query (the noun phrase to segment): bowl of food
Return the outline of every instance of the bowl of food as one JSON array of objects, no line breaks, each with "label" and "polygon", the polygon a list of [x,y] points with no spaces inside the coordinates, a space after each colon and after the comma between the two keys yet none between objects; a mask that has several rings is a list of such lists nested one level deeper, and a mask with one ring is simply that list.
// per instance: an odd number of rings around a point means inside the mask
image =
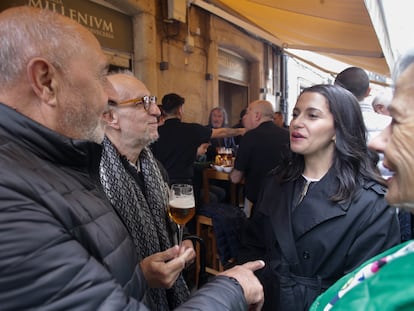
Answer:
[{"label": "bowl of food", "polygon": [[223,171],[227,173],[230,173],[232,171],[233,167],[231,166],[222,166]]},{"label": "bowl of food", "polygon": [[221,172],[223,171],[223,166],[219,165],[213,165],[213,167],[216,171]]}]

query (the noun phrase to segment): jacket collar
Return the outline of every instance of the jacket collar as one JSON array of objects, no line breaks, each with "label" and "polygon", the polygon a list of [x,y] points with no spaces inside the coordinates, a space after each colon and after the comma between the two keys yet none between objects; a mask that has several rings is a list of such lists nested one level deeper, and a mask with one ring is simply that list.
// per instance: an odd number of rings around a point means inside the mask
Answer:
[{"label": "jacket collar", "polygon": [[98,169],[102,149],[100,145],[90,141],[82,140],[76,140],[59,134],[27,117],[6,105],[0,103],[0,145],[5,144],[11,141],[20,145],[25,149],[33,153],[39,157],[63,166],[70,166],[89,171],[91,168]]},{"label": "jacket collar", "polygon": [[[332,167],[325,176],[320,181],[315,184],[295,210],[295,217],[292,219],[292,205],[296,199],[291,196],[287,198],[287,193],[293,195],[294,183],[299,181],[284,183],[280,185],[280,189],[273,191],[279,195],[272,195],[275,199],[274,207],[278,206],[278,208],[273,208],[269,216],[273,225],[273,230],[282,248],[288,248],[286,241],[294,240],[292,228],[295,227],[296,229],[295,233],[297,237],[302,235],[327,220],[346,215],[348,209],[351,203],[339,204],[332,202],[329,198],[337,190],[338,182],[334,175]],[[294,222],[296,218],[300,222],[300,226],[295,226]]]}]

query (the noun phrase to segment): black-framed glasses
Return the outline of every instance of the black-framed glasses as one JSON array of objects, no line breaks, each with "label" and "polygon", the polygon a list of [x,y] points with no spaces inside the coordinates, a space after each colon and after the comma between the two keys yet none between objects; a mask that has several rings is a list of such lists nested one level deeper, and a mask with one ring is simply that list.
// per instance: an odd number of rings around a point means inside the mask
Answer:
[{"label": "black-framed glasses", "polygon": [[[149,111],[151,104],[157,104],[157,97],[155,96],[151,96],[145,95],[145,96],[132,99],[116,103],[116,105],[123,105],[132,104],[136,106],[141,105],[141,103],[146,111]],[[114,102],[110,101],[110,104]]]}]

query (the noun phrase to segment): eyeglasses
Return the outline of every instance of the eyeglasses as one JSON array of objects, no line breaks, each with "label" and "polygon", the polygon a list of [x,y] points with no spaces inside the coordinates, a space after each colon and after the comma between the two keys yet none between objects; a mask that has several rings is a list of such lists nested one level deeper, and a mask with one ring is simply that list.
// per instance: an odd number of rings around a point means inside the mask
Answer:
[{"label": "eyeglasses", "polygon": [[[151,104],[157,104],[157,97],[155,96],[150,96],[146,95],[146,96],[136,98],[120,102],[114,105],[124,105],[132,103],[133,105],[137,106],[142,104],[145,110],[148,111],[150,108]],[[115,102],[111,101],[108,103],[113,105],[114,103]]]}]

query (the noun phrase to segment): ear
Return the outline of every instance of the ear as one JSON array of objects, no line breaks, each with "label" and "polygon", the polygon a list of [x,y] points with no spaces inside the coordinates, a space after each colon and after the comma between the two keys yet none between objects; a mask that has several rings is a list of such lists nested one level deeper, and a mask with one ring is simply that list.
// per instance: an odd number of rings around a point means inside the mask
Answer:
[{"label": "ear", "polygon": [[255,119],[256,121],[260,121],[262,118],[262,114],[263,116],[262,112],[258,111],[256,111],[255,114]]},{"label": "ear", "polygon": [[182,106],[179,106],[177,111],[178,113],[179,118],[180,116],[180,120],[183,116],[183,105],[181,105]]},{"label": "ear", "polygon": [[368,88],[366,92],[365,97],[368,97],[369,96],[371,91],[371,87],[368,87]]},{"label": "ear", "polygon": [[34,58],[29,61],[27,68],[27,74],[29,82],[34,92],[43,102],[56,107],[57,101],[56,96],[56,92],[58,84],[55,67],[51,63],[46,60],[42,58]]},{"label": "ear", "polygon": [[103,119],[106,123],[106,125],[110,127],[118,130],[120,129],[119,120],[119,116],[116,110],[111,108],[108,109],[108,110],[104,112],[102,117]]}]

